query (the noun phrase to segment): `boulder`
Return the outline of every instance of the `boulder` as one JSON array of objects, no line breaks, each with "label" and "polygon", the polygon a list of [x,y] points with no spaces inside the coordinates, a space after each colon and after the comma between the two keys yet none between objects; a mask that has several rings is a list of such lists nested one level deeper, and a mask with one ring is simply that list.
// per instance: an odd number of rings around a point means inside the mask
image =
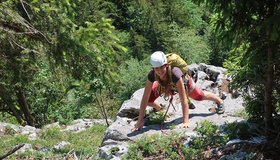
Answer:
[{"label": "boulder", "polygon": [[[180,101],[178,95],[175,95],[172,102],[175,108],[169,106],[168,113],[168,117],[163,124],[145,125],[140,131],[132,131],[133,128],[137,121],[137,117],[139,113],[141,99],[144,91],[144,88],[139,89],[133,94],[129,100],[124,101],[117,114],[116,120],[108,127],[105,133],[102,144],[99,150],[99,154],[97,155],[97,159],[112,159],[117,160],[128,151],[129,144],[145,135],[160,134],[163,132],[180,132],[185,134],[186,136],[191,137],[196,135],[194,129],[200,121],[207,120],[219,125],[236,121],[242,121],[243,119],[236,114],[243,109],[243,98],[241,94],[238,96],[233,97],[231,93],[229,93],[228,86],[230,81],[225,74],[226,69],[204,64],[193,64],[189,66],[190,72],[197,76],[197,81],[196,83],[200,89],[210,91],[224,99],[225,109],[225,113],[221,115],[209,112],[209,108],[217,106],[214,102],[205,100],[206,101],[198,101],[192,100],[192,101],[196,107],[194,110],[190,110],[190,115],[189,115],[191,127],[184,129],[176,127],[168,127],[174,125],[178,126],[182,121],[182,111]],[[166,101],[163,97],[159,97],[156,101],[161,104],[168,106],[170,101]],[[147,107],[146,111],[147,115],[152,109],[151,107]]]}]

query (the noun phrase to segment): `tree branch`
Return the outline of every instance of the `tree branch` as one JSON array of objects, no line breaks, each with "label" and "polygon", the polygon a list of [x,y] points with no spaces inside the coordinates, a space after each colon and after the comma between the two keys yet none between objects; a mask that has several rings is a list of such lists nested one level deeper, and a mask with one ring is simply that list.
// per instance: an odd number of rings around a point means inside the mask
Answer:
[{"label": "tree branch", "polygon": [[24,11],[26,14],[29,20],[31,19],[24,5],[22,0],[20,0],[20,2]]},{"label": "tree branch", "polygon": [[0,159],[3,159],[9,156],[24,146],[26,144],[21,144],[19,145],[18,145],[11,150],[5,154],[1,156],[0,155]]},{"label": "tree branch", "polygon": [[22,46],[14,41],[14,40],[11,41],[17,46],[23,50],[31,51],[35,53],[39,53],[39,52],[35,50],[31,50]]},{"label": "tree branch", "polygon": [[[10,34],[16,34],[16,33],[25,35],[29,36],[33,38],[37,38],[37,39],[41,38],[47,42],[49,44],[53,44],[50,42],[52,41],[48,39],[46,35],[44,35],[41,31],[37,30],[34,26],[25,19],[19,15],[15,13],[14,13],[10,10],[3,10],[1,11],[3,15],[11,17],[16,22],[11,22],[9,23],[2,20],[1,22],[0,20],[0,29],[1,29]],[[24,29],[24,28],[28,30],[30,32],[25,32]]]}]

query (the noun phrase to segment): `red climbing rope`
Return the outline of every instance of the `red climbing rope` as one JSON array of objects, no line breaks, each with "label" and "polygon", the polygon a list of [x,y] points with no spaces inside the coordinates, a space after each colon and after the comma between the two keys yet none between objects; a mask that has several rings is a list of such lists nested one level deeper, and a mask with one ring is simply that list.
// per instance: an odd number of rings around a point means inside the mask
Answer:
[{"label": "red climbing rope", "polygon": [[[182,153],[179,147],[178,143],[174,137],[173,141],[178,153],[182,160],[185,160],[185,158]],[[176,112],[176,110],[172,102],[173,100],[173,94],[171,94],[171,98],[169,100],[169,104],[164,115],[164,119],[163,117],[164,120],[168,112],[170,106],[171,104],[174,109]],[[165,134],[167,136],[171,135],[170,134],[164,131],[163,128],[164,122],[162,122],[161,125],[161,132]]]}]

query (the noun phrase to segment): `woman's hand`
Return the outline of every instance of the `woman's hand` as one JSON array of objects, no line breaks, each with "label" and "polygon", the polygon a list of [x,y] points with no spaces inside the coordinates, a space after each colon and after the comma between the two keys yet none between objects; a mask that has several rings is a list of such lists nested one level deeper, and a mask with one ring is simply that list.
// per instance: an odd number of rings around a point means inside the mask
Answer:
[{"label": "woman's hand", "polygon": [[178,127],[183,128],[188,128],[190,127],[189,120],[189,108],[187,96],[183,81],[182,76],[176,84],[180,98],[181,102],[183,117],[183,123]]},{"label": "woman's hand", "polygon": [[136,131],[139,130],[143,127],[144,123],[144,121],[143,120],[139,120],[139,118],[137,122],[132,130],[132,131]]},{"label": "woman's hand", "polygon": [[148,99],[149,101],[150,94],[152,90],[153,82],[152,82],[149,80],[147,80],[146,83],[143,96],[142,97],[141,103],[140,105],[140,109],[139,113],[138,120],[133,129],[131,130],[134,131],[139,130],[143,127],[144,123],[144,121],[145,111],[148,104]]},{"label": "woman's hand", "polygon": [[184,122],[186,123],[181,123],[179,126],[179,128],[189,128],[190,126],[189,122]]}]

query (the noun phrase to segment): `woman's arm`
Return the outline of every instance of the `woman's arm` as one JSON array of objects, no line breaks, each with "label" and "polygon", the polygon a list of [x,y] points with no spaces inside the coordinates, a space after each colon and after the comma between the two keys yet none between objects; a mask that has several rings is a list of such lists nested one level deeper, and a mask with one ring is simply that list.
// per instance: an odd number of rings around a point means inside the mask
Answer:
[{"label": "woman's arm", "polygon": [[134,129],[132,130],[138,130],[142,128],[144,124],[144,121],[143,120],[145,115],[145,111],[148,104],[148,102],[152,88],[153,83],[148,80],[147,79],[144,91],[141,102],[140,107],[140,109],[137,124],[136,122]]},{"label": "woman's arm", "polygon": [[187,97],[185,87],[183,82],[183,78],[182,77],[177,81],[176,86],[178,90],[179,95],[181,102],[182,109],[183,115],[183,122],[180,127],[185,128],[186,128],[190,127],[189,120],[189,109]]}]

